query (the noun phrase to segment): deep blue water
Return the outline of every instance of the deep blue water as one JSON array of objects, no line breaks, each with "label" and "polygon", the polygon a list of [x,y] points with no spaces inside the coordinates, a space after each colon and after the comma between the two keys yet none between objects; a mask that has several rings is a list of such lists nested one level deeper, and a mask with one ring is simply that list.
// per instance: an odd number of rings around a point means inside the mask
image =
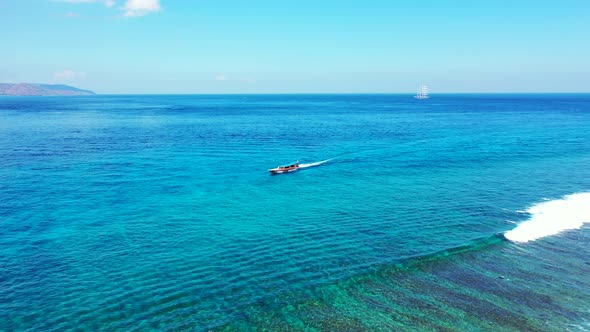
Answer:
[{"label": "deep blue water", "polygon": [[[585,227],[523,244],[513,243],[499,235],[531,217],[522,211],[540,202],[590,190],[590,95],[441,95],[420,102],[407,95],[246,95],[224,96],[104,96],[57,98],[0,98],[0,331],[81,330],[315,330],[539,330],[590,329],[590,264],[586,245],[590,230]],[[266,169],[298,160],[305,163],[329,160],[325,164],[271,177]]]}]

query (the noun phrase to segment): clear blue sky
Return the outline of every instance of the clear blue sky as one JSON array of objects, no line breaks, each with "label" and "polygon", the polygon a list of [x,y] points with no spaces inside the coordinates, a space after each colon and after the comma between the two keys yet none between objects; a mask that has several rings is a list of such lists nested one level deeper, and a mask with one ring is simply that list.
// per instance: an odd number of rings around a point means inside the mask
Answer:
[{"label": "clear blue sky", "polygon": [[103,93],[268,93],[413,92],[420,83],[428,84],[433,92],[590,92],[590,0],[499,0],[491,1],[427,0],[415,1],[377,0],[356,1],[308,0],[286,1],[170,0],[0,0],[0,82],[26,82],[65,83]]}]

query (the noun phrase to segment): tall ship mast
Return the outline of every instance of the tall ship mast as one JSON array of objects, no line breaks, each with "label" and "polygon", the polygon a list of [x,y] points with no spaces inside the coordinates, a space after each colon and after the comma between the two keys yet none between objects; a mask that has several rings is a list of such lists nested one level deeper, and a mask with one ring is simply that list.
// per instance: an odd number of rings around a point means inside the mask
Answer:
[{"label": "tall ship mast", "polygon": [[418,89],[418,91],[415,97],[413,98],[420,99],[427,99],[429,98],[428,93],[428,86],[426,85],[421,85]]}]

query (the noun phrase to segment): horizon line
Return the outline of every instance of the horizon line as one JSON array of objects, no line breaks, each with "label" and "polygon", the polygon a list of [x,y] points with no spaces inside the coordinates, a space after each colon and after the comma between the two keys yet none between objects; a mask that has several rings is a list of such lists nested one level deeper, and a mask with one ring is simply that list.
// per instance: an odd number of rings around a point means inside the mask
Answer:
[{"label": "horizon line", "polygon": [[[81,89],[94,93],[87,95],[8,95],[0,94],[0,97],[81,97],[104,96],[239,96],[286,95],[401,95],[415,95],[417,92],[254,92],[256,93],[244,92],[227,93],[223,92],[217,93],[216,92],[204,93],[197,92],[193,93],[97,93],[88,89]],[[432,96],[459,95],[559,95],[581,95],[590,94],[590,91],[584,92],[539,92],[534,92],[444,92],[428,93]]]},{"label": "horizon line", "polygon": [[[229,93],[223,92],[192,92],[190,93],[95,93],[95,95],[173,95],[408,95],[412,95],[417,92],[233,92]],[[429,95],[441,95],[464,94],[590,94],[590,91],[546,91],[548,92],[540,91],[528,92],[513,91],[509,92],[441,92],[429,93]]]}]

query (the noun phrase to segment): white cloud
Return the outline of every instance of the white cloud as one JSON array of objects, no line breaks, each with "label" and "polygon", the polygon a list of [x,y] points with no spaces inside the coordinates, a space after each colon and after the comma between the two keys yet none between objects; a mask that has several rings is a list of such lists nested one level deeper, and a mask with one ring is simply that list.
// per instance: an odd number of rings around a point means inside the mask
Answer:
[{"label": "white cloud", "polygon": [[71,81],[81,78],[85,78],[85,73],[83,72],[78,72],[68,69],[53,73],[53,77],[54,81],[58,82]]},{"label": "white cloud", "polygon": [[69,12],[64,15],[67,18],[79,18],[80,16],[79,14],[71,12]]},{"label": "white cloud", "polygon": [[161,8],[159,0],[127,0],[124,7],[125,11],[124,16],[128,17],[132,17],[143,16],[150,13],[159,11]]},{"label": "white cloud", "polygon": [[229,79],[225,76],[223,75],[219,75],[214,78],[217,81],[226,81]]}]

